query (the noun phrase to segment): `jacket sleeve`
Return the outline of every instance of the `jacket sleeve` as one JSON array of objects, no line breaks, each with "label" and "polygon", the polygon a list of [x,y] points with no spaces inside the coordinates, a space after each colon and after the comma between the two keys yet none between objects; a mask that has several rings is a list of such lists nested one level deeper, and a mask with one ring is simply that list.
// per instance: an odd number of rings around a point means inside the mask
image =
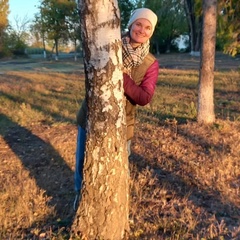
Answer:
[{"label": "jacket sleeve", "polygon": [[148,104],[151,100],[153,96],[155,89],[158,77],[159,69],[159,65],[157,60],[155,60],[153,64],[150,66],[145,75],[140,85],[137,85],[131,77],[125,73],[123,74],[124,82],[124,90],[125,94],[132,102],[141,106]]}]

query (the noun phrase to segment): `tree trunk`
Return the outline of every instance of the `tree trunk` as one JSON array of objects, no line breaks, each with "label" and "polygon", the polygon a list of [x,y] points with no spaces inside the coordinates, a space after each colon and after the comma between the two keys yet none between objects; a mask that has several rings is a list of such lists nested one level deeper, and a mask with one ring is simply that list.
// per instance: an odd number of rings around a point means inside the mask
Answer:
[{"label": "tree trunk", "polygon": [[198,110],[197,121],[200,123],[212,123],[215,121],[214,104],[214,73],[215,55],[216,33],[217,4],[217,0],[203,0],[203,28],[202,49],[201,54],[200,73],[199,80],[198,103]]},{"label": "tree trunk", "polygon": [[194,0],[184,0],[184,8],[188,22],[190,33],[189,37],[190,39],[191,55],[195,56],[199,56],[200,46],[200,41],[199,37],[201,36],[201,33],[199,32],[202,27],[201,16],[197,16],[196,13],[196,4]]},{"label": "tree trunk", "polygon": [[43,56],[45,60],[47,58],[46,47],[45,41],[44,32],[42,36],[43,52]]},{"label": "tree trunk", "polygon": [[82,40],[84,53],[84,60],[86,80],[86,96],[88,108],[87,135],[84,170],[84,182],[82,192],[82,198],[72,226],[72,234],[71,238],[81,237],[84,239],[106,239],[119,240],[124,238],[126,233],[129,229],[128,221],[129,209],[128,203],[129,199],[129,177],[126,136],[125,102],[123,89],[122,58],[120,27],[120,14],[118,9],[117,0],[80,0],[79,4],[81,23]]},{"label": "tree trunk", "polygon": [[203,28],[202,18],[204,17],[200,16],[198,18],[198,29],[196,31],[196,35],[195,48],[194,46],[195,52],[201,53],[200,52],[201,47],[202,33],[202,26]]},{"label": "tree trunk", "polygon": [[55,45],[54,43],[55,47],[55,54],[56,52],[55,56],[55,60],[58,61],[59,52],[58,49],[58,39],[55,39]]},{"label": "tree trunk", "polygon": [[77,59],[77,39],[74,39],[74,60],[76,63]]}]

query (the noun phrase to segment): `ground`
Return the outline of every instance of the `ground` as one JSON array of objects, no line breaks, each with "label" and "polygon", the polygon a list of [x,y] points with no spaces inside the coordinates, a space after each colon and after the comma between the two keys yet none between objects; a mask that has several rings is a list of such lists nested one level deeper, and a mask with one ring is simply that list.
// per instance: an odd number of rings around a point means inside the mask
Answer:
[{"label": "ground", "polygon": [[[73,184],[74,159],[76,135],[76,128],[75,124],[71,124],[59,126],[49,126],[43,123],[42,125],[33,126],[27,129],[18,125],[14,125],[8,129],[4,137],[0,139],[0,158],[3,163],[8,163],[1,167],[1,173],[7,172],[9,162],[7,160],[16,158],[17,155],[22,161],[23,166],[28,169],[31,175],[36,181],[38,186],[45,191],[47,195],[50,199],[49,204],[55,207],[55,217],[50,217],[46,222],[46,230],[50,225],[53,232],[62,226],[66,232],[74,216],[74,212],[72,208],[74,195]],[[146,125],[139,122],[133,144],[133,154],[130,161],[131,169],[139,169],[140,172],[146,169],[150,171],[153,176],[157,176],[162,186],[168,183],[172,184],[172,188],[166,194],[166,205],[173,199],[176,194],[183,197],[188,194],[187,201],[190,205],[193,203],[198,206],[195,211],[198,211],[199,216],[208,219],[212,216],[218,216],[226,222],[229,229],[237,229],[240,222],[240,214],[239,205],[231,205],[231,196],[228,202],[221,199],[220,192],[215,189],[210,190],[205,188],[205,182],[200,189],[196,179],[186,176],[185,180],[180,171],[184,172],[181,166],[177,169],[178,164],[184,160],[180,158],[176,159],[176,155],[180,156],[184,159],[183,149],[187,149],[190,143],[196,141],[197,136],[193,136],[198,130],[198,126],[193,124],[191,127],[182,126],[176,127],[173,123],[160,124],[155,126],[154,131]],[[199,57],[191,57],[187,54],[176,55],[171,54],[159,56],[161,68],[192,69],[198,69]],[[235,70],[239,68],[239,59],[235,59],[219,53],[216,60],[216,69],[228,70],[231,69]],[[35,68],[35,63],[28,59],[22,64],[17,60],[3,61],[0,69],[24,69],[26,70]],[[202,145],[206,151],[210,151],[210,136],[207,137],[207,128],[201,134]],[[226,149],[228,145],[227,141],[233,138],[233,142],[237,143],[239,135],[229,136],[225,131],[224,133],[228,139],[220,152],[231,151]],[[175,173],[169,171],[169,165],[164,167],[166,159],[172,162]],[[194,158],[201,158],[201,153],[192,156],[185,152],[195,165]],[[235,184],[235,188],[239,188],[240,184],[240,179],[235,179],[235,183],[230,180],[229,184]],[[27,228],[26,233],[29,239],[35,237],[31,230]],[[171,142],[174,142],[178,147],[171,150]],[[162,154],[155,153],[161,145],[162,150]],[[239,131],[238,125],[232,124],[236,131]],[[149,207],[154,207],[154,202],[148,202]],[[46,70],[51,70],[50,66],[46,64]],[[240,231],[239,229],[235,233],[237,237]],[[152,134],[157,137],[152,141]],[[163,140],[157,136],[165,136]],[[136,215],[134,221],[140,216]],[[144,239],[155,239],[150,237]],[[215,143],[217,148],[219,143]],[[182,212],[176,208],[176,211]],[[31,159],[35,159],[34,163]]]},{"label": "ground", "polygon": [[[175,69],[194,69],[199,70],[200,57],[190,56],[189,53],[174,54],[170,54],[160,54],[158,57],[160,65],[160,68]],[[25,70],[31,70],[33,69],[38,70],[40,69],[46,71],[51,71],[51,62],[46,64],[45,60],[41,65],[40,56],[38,55],[30,59],[25,59],[25,61],[17,59],[11,60],[13,59],[8,59],[1,61],[1,65],[0,70],[16,70],[20,69]],[[240,63],[240,55],[234,58],[228,55],[218,52],[217,51],[215,61],[215,70],[235,70],[239,69]],[[66,71],[66,64],[64,68],[59,62],[58,71]],[[79,70],[79,66],[77,66],[72,70]],[[64,58],[59,57],[61,63]],[[71,57],[73,60],[73,56],[68,56],[68,60]],[[40,65],[39,66],[39,61],[40,61]],[[53,67],[56,69],[56,66]]]},{"label": "ground", "polygon": [[[191,56],[187,53],[182,53],[184,54],[164,54],[159,56],[160,66],[164,68],[177,69],[193,69],[198,70],[199,68],[200,57]],[[232,57],[228,55],[218,52],[216,53],[215,62],[215,69],[216,71],[221,70],[235,70],[239,69],[240,63],[240,56],[235,58]]]}]

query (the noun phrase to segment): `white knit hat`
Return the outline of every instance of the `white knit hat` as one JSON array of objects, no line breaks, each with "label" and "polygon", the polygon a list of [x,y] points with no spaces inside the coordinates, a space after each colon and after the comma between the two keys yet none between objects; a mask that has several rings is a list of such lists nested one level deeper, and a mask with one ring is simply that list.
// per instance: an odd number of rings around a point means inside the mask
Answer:
[{"label": "white knit hat", "polygon": [[141,18],[147,19],[152,25],[152,32],[153,32],[158,20],[157,16],[154,12],[147,8],[140,8],[135,10],[134,10],[131,16],[128,24],[128,28],[130,28],[130,27],[133,23],[134,22],[138,19]]}]

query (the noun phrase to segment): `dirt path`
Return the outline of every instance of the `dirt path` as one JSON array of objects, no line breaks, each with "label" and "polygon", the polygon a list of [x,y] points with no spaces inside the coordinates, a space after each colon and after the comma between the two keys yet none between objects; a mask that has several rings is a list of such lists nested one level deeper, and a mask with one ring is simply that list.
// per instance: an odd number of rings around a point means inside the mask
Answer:
[{"label": "dirt path", "polygon": [[[199,68],[200,61],[200,57],[194,56],[192,56],[188,53],[181,53],[177,54],[163,54],[158,57],[160,64],[161,68],[174,69],[186,69],[184,70],[191,69],[198,70]],[[216,52],[215,65],[215,69],[216,71],[235,70],[239,70],[240,68],[240,57],[238,57],[234,58],[228,55],[224,54],[218,52],[217,54]]]},{"label": "dirt path", "polygon": [[[76,63],[73,58],[66,58],[60,56],[58,62],[53,60],[51,61],[40,58],[19,59],[9,60],[0,60],[0,72],[7,71],[21,71],[19,70],[28,71],[42,71],[46,72],[50,71],[65,72],[83,72],[83,66],[82,59],[78,59]],[[188,53],[171,53],[167,54],[161,54],[157,57],[159,61],[161,68],[172,69],[194,70],[198,70],[200,62],[200,57],[192,56]],[[215,70],[219,71],[240,70],[240,57],[234,58],[228,55],[217,52],[215,60]]]}]

